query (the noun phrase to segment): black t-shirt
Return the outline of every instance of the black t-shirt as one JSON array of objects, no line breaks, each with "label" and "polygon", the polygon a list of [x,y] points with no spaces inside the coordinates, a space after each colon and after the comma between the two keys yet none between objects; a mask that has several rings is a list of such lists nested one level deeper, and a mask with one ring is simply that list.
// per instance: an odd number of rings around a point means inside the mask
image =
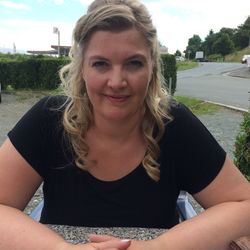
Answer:
[{"label": "black t-shirt", "polygon": [[74,154],[68,140],[63,131],[62,120],[63,109],[62,104],[67,100],[62,95],[53,97],[46,97],[41,100],[28,112],[24,116],[8,134],[11,141],[17,150],[44,179],[43,189],[45,202],[41,218],[41,223],[99,227],[129,227],[170,228],[179,222],[176,213],[176,202],[180,190],[185,190],[192,194],[200,191],[208,185],[216,176],[222,167],[225,160],[226,153],[202,124],[182,103],[171,102],[170,113],[174,119],[166,124],[165,132],[159,144],[161,151],[159,159],[161,175],[160,182],[155,182],[149,177],[141,164],[125,177],[115,181],[100,181],[86,171],[79,169],[74,162]]}]

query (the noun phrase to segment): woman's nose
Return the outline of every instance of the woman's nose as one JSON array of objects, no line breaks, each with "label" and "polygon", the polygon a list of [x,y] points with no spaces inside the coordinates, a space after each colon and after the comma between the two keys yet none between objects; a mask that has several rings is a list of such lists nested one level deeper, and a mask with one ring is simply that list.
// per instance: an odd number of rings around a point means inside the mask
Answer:
[{"label": "woman's nose", "polygon": [[124,71],[121,67],[114,67],[110,72],[110,73],[108,81],[108,86],[112,88],[123,88],[127,86],[127,84],[126,75]]}]

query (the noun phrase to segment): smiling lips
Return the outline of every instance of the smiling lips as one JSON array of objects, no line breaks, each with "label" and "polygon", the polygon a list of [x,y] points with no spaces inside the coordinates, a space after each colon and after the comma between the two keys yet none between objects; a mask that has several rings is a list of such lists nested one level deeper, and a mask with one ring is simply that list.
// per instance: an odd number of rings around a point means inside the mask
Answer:
[{"label": "smiling lips", "polygon": [[110,101],[114,103],[121,103],[126,101],[129,97],[129,95],[105,95],[107,94],[103,95]]}]

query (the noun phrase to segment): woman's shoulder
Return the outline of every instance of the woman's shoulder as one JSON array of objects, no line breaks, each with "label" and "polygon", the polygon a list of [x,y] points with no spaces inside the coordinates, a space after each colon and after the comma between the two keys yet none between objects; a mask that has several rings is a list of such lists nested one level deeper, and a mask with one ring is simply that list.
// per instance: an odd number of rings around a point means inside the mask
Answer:
[{"label": "woman's shoulder", "polygon": [[181,124],[183,120],[185,121],[191,119],[197,119],[190,109],[184,104],[178,101],[173,98],[170,98],[168,102],[167,114],[169,118],[167,120],[166,125],[175,124],[181,122]]},{"label": "woman's shoulder", "polygon": [[22,125],[29,124],[35,122],[40,126],[47,124],[53,122],[57,122],[60,118],[63,113],[63,112],[68,101],[68,97],[61,95],[55,95],[53,96],[45,96],[43,97],[32,106],[23,116],[18,122],[17,125],[24,124]]},{"label": "woman's shoulder", "polygon": [[64,95],[49,95],[51,96],[46,96],[42,98],[36,103],[34,107],[40,108],[43,109],[51,110],[52,109],[58,110],[62,110],[65,105],[66,105],[68,101],[68,97]]},{"label": "woman's shoulder", "polygon": [[169,114],[174,118],[176,115],[177,117],[180,116],[182,114],[187,112],[191,112],[187,106],[173,98],[172,97],[169,101],[168,110]]},{"label": "woman's shoulder", "polygon": [[188,133],[188,134],[192,134],[195,135],[199,131],[204,133],[205,135],[207,130],[205,127],[196,115],[184,104],[172,98],[169,102],[168,110],[168,114],[170,118],[165,124],[165,134],[171,134],[171,136],[175,137],[179,137],[181,138]]}]

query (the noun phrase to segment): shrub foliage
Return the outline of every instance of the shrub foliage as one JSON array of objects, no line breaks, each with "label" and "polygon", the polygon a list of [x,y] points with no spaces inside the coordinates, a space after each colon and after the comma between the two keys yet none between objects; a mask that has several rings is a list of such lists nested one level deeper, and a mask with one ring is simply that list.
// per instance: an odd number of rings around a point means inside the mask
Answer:
[{"label": "shrub foliage", "polygon": [[241,124],[241,129],[239,134],[237,135],[235,145],[235,150],[234,154],[235,158],[235,163],[239,168],[240,170],[248,179],[250,182],[250,112],[246,112],[244,115],[244,118]]},{"label": "shrub foliage", "polygon": [[9,85],[16,89],[26,88],[31,89],[54,89],[58,87],[60,83],[58,72],[61,67],[69,62],[69,59],[65,58],[39,57],[26,57],[20,58],[5,58],[0,61],[0,82],[4,90]]},{"label": "shrub foliage", "polygon": [[[9,84],[15,89],[20,89],[24,88],[33,89],[54,89],[58,87],[60,83],[60,80],[58,74],[59,69],[66,64],[69,63],[69,58],[61,57],[63,58],[57,58],[41,56],[13,55],[6,55],[0,54],[0,81],[2,89],[6,89]],[[173,95],[176,89],[176,69],[177,71],[175,56],[167,54],[161,56],[162,60],[162,65],[163,75],[166,83],[166,87],[169,91],[171,89],[171,93]],[[170,89],[170,82],[172,87]]]},{"label": "shrub foliage", "polygon": [[167,54],[163,54],[161,57],[162,61],[162,67],[163,75],[165,79],[166,87],[171,95],[175,95],[174,94],[176,90],[177,75],[177,71],[176,60],[174,55]]}]

